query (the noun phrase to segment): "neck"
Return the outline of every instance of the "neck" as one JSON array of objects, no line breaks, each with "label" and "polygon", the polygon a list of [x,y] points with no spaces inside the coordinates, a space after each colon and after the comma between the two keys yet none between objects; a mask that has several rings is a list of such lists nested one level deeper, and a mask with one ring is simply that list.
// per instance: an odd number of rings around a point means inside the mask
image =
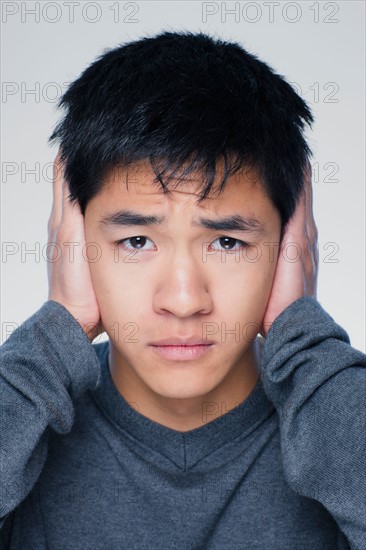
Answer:
[{"label": "neck", "polygon": [[160,395],[155,392],[141,380],[134,369],[119,357],[115,348],[111,345],[109,359],[109,369],[114,384],[121,395],[130,404],[139,403],[138,413],[160,424],[172,429],[183,432],[195,429],[221,416],[240,404],[250,395],[258,381],[260,374],[259,364],[261,347],[259,341],[255,340],[244,354],[230,370],[221,383],[212,390],[204,395],[190,398],[172,398]]}]

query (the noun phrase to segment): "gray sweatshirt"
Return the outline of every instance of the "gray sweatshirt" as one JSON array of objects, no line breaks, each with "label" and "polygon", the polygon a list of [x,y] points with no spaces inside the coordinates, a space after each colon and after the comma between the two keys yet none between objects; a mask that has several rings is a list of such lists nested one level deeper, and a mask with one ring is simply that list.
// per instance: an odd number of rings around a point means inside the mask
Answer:
[{"label": "gray sweatshirt", "polygon": [[79,324],[63,306],[50,300],[13,332],[1,347],[0,388],[1,437],[0,442],[0,547],[15,550],[330,550],[366,550],[366,355],[351,347],[348,335],[314,298],[303,297],[290,305],[277,317],[264,340],[260,361],[261,377],[249,397],[233,409],[193,430],[181,433],[144,417],[138,410],[138,404],[125,401],[114,385],[108,367],[109,342],[91,344]]}]

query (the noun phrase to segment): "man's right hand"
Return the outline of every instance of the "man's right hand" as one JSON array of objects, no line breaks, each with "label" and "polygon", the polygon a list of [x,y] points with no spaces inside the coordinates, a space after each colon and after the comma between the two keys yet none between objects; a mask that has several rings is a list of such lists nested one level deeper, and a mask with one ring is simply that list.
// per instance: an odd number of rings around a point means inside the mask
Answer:
[{"label": "man's right hand", "polygon": [[48,222],[48,234],[49,254],[47,267],[49,288],[48,299],[58,302],[66,308],[79,323],[92,343],[95,337],[105,331],[101,321],[99,308],[92,283],[87,253],[84,223],[84,218],[78,203],[71,203],[68,198],[69,192],[69,186],[64,176],[63,165],[60,160],[61,154],[59,150],[54,162],[53,173],[53,201],[52,210]]}]

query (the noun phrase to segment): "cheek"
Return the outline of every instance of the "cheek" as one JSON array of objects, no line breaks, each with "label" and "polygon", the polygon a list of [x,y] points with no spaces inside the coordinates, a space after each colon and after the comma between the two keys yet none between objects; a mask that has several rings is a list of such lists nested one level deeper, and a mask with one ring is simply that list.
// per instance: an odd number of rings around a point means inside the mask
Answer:
[{"label": "cheek", "polygon": [[[271,291],[276,265],[276,261],[271,261],[263,255],[256,261],[250,261],[244,256],[238,264],[227,270],[224,277],[222,276],[218,281],[215,292],[215,300],[218,310],[226,319],[230,318],[232,323],[238,321],[241,323],[259,323],[262,321]],[[250,252],[250,259],[255,258],[255,253]]]},{"label": "cheek", "polygon": [[146,273],[136,269],[131,270],[119,262],[114,262],[113,257],[113,253],[108,248],[102,251],[102,258],[97,262],[89,264],[93,286],[99,306],[103,323],[110,337],[108,327],[118,327],[123,332],[123,327],[129,323],[140,323],[142,319],[146,316],[146,310],[149,300],[146,294],[149,290],[146,286]]},{"label": "cheek", "polygon": [[251,302],[257,309],[257,314],[261,321],[264,314],[265,310],[270,294],[274,277],[276,265],[275,258],[272,262],[267,257],[262,257],[253,271],[253,276],[251,281],[252,285],[252,291]]},{"label": "cheek", "polygon": [[221,276],[225,275],[226,282],[225,287],[229,290],[231,285],[243,292],[247,292],[249,288],[255,290],[254,294],[257,294],[259,289],[264,289],[272,283],[276,265],[276,257],[271,258],[264,246],[259,246],[256,248],[251,248],[247,250],[243,250],[237,262],[233,257],[228,266],[222,270]]}]

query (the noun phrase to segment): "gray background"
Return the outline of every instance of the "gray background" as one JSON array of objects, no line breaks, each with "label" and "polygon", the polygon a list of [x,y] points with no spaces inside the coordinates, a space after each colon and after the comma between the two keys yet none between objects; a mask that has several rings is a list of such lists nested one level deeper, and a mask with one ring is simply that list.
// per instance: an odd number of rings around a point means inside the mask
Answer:
[{"label": "gray background", "polygon": [[105,49],[142,36],[152,35],[162,30],[187,30],[202,31],[229,40],[236,40],[288,79],[311,107],[316,119],[313,131],[307,134],[314,153],[313,166],[314,210],[319,232],[319,271],[318,300],[336,321],[348,331],[353,347],[365,350],[365,169],[364,162],[365,140],[365,49],[364,36],[365,5],[363,1],[319,2],[87,2],[2,2],[2,70],[1,130],[2,206],[1,236],[2,240],[1,341],[5,340],[11,331],[37,310],[47,299],[47,269],[44,248],[47,243],[47,222],[52,204],[52,164],[58,149],[47,146],[47,139],[60,115],[55,108],[57,100],[70,82]]}]

